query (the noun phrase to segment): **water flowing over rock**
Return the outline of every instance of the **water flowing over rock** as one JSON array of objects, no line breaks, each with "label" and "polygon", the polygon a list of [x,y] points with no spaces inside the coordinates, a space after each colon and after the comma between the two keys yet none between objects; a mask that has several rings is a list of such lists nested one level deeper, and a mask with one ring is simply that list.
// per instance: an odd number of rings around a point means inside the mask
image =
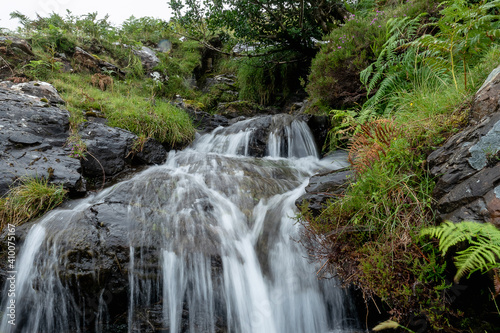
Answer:
[{"label": "water flowing over rock", "polygon": [[203,145],[210,151],[220,153],[225,152],[229,154],[259,157],[267,156],[276,157],[294,157],[298,158],[302,157],[311,156],[318,157],[318,152],[314,138],[309,128],[305,122],[292,116],[283,114],[272,116],[263,116],[241,121],[225,128],[218,128],[210,135],[206,135],[202,139],[198,140],[197,145]]},{"label": "water flowing over rock", "polygon": [[458,222],[468,220],[500,224],[500,120],[500,66],[490,74],[486,81],[477,93],[471,111],[471,123],[469,127],[453,136],[440,148],[429,155],[428,160],[431,172],[438,180],[434,192],[434,196],[438,201],[436,207],[441,219]]},{"label": "water flowing over rock", "polygon": [[[307,261],[305,250],[294,240],[299,237],[300,227],[293,219],[295,213],[294,202],[303,193],[309,177],[317,171],[343,168],[345,160],[319,160],[312,144],[313,139],[304,122],[280,117],[271,117],[265,120],[261,118],[243,122],[198,138],[191,147],[182,151],[172,151],[163,165],[155,166],[92,197],[69,203],[64,207],[51,212],[33,225],[26,235],[17,263],[17,323],[15,327],[10,326],[4,316],[0,331],[5,332],[202,332],[282,333],[339,332],[355,327],[347,324],[344,291],[338,287],[335,279],[317,280],[315,273],[318,268]],[[265,158],[250,157],[251,135],[258,127],[253,121],[266,123],[268,141]],[[10,300],[4,292],[2,307]]]},{"label": "water flowing over rock", "polygon": [[131,132],[118,128],[113,128],[100,123],[90,122],[84,122],[79,129],[79,133],[89,152],[87,158],[82,161],[83,172],[86,176],[98,178],[104,173],[106,177],[113,176],[129,168],[132,163],[141,164],[160,164],[165,161],[167,154],[166,149],[159,143],[152,139],[147,140],[140,150],[134,151],[133,148],[137,141],[138,137]]}]

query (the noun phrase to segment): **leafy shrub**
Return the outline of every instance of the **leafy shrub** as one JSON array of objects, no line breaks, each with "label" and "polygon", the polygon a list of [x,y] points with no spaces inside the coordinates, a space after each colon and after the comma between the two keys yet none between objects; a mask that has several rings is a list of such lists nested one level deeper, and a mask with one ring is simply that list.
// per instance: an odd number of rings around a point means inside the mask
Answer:
[{"label": "leafy shrub", "polygon": [[155,46],[163,39],[171,39],[173,34],[173,29],[168,22],[163,20],[149,17],[135,18],[133,15],[122,24],[120,31],[120,35],[134,41],[140,42],[146,45]]},{"label": "leafy shrub", "polygon": [[71,34],[67,33],[67,31],[61,28],[57,27],[53,25],[49,25],[48,27],[43,29],[37,30],[32,34],[32,47],[38,47],[43,48],[52,47],[58,52],[73,52],[76,45],[76,42]]},{"label": "leafy shrub", "polygon": [[187,41],[181,42],[177,40],[173,40],[173,49],[167,53],[168,52],[159,53],[160,64],[154,68],[168,78],[168,82],[163,86],[159,95],[169,98],[173,98],[177,95],[180,95],[186,98],[193,98],[194,96],[193,90],[191,86],[191,82],[194,78],[193,73],[195,69],[201,66],[201,47],[199,43],[195,41]]},{"label": "leafy shrub", "polygon": [[387,19],[383,13],[377,13],[377,22],[369,17],[363,17],[351,16],[344,25],[332,31],[325,39],[326,43],[321,46],[321,50],[313,60],[311,66],[311,73],[308,79],[307,91],[313,100],[320,101],[328,106],[341,107],[345,104],[343,100],[352,92],[360,94],[359,72],[368,66],[378,54],[382,45],[385,41],[385,23]]},{"label": "leafy shrub", "polygon": [[307,67],[301,62],[295,62],[296,54],[292,52],[287,52],[273,53],[273,49],[267,49],[268,55],[264,56],[245,58],[239,60],[238,75],[238,80],[240,87],[240,98],[265,105],[274,104],[278,104],[288,97],[291,93],[300,86],[298,80],[302,72],[305,76],[304,68]]}]

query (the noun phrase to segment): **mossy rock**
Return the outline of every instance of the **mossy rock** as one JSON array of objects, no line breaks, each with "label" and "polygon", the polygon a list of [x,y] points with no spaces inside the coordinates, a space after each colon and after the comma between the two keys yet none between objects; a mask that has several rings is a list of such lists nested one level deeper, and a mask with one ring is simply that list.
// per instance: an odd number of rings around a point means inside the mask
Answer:
[{"label": "mossy rock", "polygon": [[244,117],[251,117],[262,114],[276,114],[280,112],[279,108],[273,107],[269,107],[258,104],[253,102],[241,100],[237,100],[232,102],[220,103],[217,108],[217,113],[224,116],[229,118]]},{"label": "mossy rock", "polygon": [[16,68],[19,68],[30,62],[34,57],[31,46],[27,41],[16,37],[0,36],[0,55],[4,61],[0,61],[0,79],[4,79],[8,77],[15,76],[16,72]]}]

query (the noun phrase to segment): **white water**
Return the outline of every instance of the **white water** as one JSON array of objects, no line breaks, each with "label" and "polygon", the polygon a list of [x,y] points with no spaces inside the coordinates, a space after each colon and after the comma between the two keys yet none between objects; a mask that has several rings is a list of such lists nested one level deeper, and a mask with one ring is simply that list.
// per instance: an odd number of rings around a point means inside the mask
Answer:
[{"label": "white water", "polygon": [[[336,286],[335,280],[318,281],[315,274],[317,267],[307,261],[305,251],[296,241],[301,233],[293,218],[296,213],[294,202],[303,193],[309,177],[318,170],[341,168],[346,161],[319,161],[310,131],[304,122],[278,119],[273,119],[274,129],[269,133],[268,158],[258,159],[236,155],[247,155],[254,129],[251,120],[198,138],[192,147],[181,152],[171,152],[165,165],[151,168],[129,180],[106,190],[94,197],[83,200],[74,207],[50,213],[33,227],[28,234],[18,262],[17,299],[19,304],[17,329],[8,324],[6,316],[2,318],[1,332],[106,332],[111,326],[110,313],[115,305],[108,289],[99,290],[94,313],[80,304],[90,302],[85,296],[85,291],[74,293],[75,281],[62,278],[74,271],[70,253],[74,242],[79,246],[86,241],[68,237],[82,228],[88,228],[90,212],[114,220],[107,227],[111,234],[125,231],[127,244],[122,244],[128,256],[128,264],[119,266],[128,281],[126,327],[123,332],[141,332],[146,330],[141,316],[158,306],[161,325],[165,332],[194,332],[283,333],[342,332],[347,329],[344,291]],[[106,215],[99,210],[104,203],[113,207],[120,202],[113,214]],[[89,249],[89,260],[98,264],[101,255]],[[97,267],[90,275],[95,280],[103,279]],[[150,253],[154,253],[157,263],[151,263]],[[100,242],[105,244],[106,238],[100,234]]]}]

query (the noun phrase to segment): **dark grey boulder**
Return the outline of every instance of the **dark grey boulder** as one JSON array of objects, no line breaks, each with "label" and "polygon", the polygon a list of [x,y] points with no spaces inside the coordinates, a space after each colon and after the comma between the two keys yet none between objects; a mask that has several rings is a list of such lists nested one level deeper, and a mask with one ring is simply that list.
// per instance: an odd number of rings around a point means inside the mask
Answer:
[{"label": "dark grey boulder", "polygon": [[0,195],[5,194],[16,179],[28,176],[48,179],[51,183],[63,185],[67,189],[73,192],[85,192],[85,184],[80,175],[80,162],[76,159],[69,157],[70,149],[64,145],[69,135],[69,115],[68,111],[54,107],[36,97],[25,94],[18,90],[12,90],[0,88]]},{"label": "dark grey boulder", "polygon": [[309,183],[305,190],[307,192],[296,200],[296,206],[300,208],[303,204],[307,203],[308,207],[314,216],[318,216],[327,205],[331,201],[336,199],[343,195],[348,185],[352,183],[355,178],[354,170],[346,169],[340,169],[342,170],[337,170],[315,175],[310,178]]},{"label": "dark grey boulder", "polygon": [[471,110],[471,121],[469,126],[453,136],[441,147],[429,155],[427,159],[431,174],[438,179],[432,196],[437,200],[436,208],[440,219],[458,222],[465,220],[470,220],[484,222],[500,223],[500,94],[500,67],[491,73],[486,81],[476,94]]},{"label": "dark grey boulder", "polygon": [[87,147],[88,153],[86,157],[82,161],[83,172],[85,176],[96,178],[102,177],[104,172],[105,177],[112,177],[123,171],[127,170],[132,164],[160,164],[165,161],[167,154],[166,149],[159,143],[152,139],[147,140],[142,147],[136,147],[135,151],[133,146],[138,144],[138,138],[135,134],[123,129],[110,127],[104,124],[95,122],[86,122],[80,125],[79,130],[80,136]]}]

